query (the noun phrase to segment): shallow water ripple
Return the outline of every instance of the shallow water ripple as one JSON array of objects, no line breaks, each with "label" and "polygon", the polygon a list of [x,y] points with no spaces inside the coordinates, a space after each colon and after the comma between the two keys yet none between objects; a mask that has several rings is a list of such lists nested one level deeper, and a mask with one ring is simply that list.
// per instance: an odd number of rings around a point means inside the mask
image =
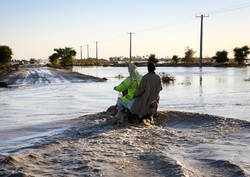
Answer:
[{"label": "shallow water ripple", "polygon": [[[250,123],[245,121],[214,116],[190,113],[169,111],[170,112],[160,112],[158,120],[151,126],[147,126],[140,124],[129,125],[127,124],[118,124],[114,125],[110,123],[112,116],[106,112],[91,115],[87,115],[75,120],[74,126],[62,132],[47,138],[37,143],[35,148],[28,149],[17,154],[8,155],[1,154],[0,159],[1,175],[18,174],[35,176],[39,175],[46,176],[146,176],[172,176],[176,177],[189,176],[195,177],[206,176],[219,176],[224,177],[243,176],[249,176],[249,157],[248,153],[249,141],[249,137],[237,141],[237,138],[243,134],[250,133]],[[235,149],[237,143],[241,143],[241,147]]]}]

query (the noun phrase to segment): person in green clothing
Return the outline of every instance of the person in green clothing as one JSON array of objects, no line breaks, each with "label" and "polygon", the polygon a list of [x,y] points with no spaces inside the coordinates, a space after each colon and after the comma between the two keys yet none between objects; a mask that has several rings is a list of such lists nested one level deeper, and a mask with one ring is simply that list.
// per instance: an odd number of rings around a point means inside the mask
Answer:
[{"label": "person in green clothing", "polygon": [[114,91],[115,90],[119,92],[126,92],[126,94],[123,94],[123,96],[117,99],[117,106],[119,111],[121,111],[127,109],[129,104],[134,98],[134,96],[140,84],[141,78],[142,80],[142,75],[137,71],[137,67],[135,64],[131,63],[128,67],[129,76],[122,81],[119,85],[114,87]]}]

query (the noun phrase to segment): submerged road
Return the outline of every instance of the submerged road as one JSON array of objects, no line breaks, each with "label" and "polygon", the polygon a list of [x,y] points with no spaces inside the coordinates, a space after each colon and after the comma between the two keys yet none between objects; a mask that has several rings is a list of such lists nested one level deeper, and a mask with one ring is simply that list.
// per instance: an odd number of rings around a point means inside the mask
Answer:
[{"label": "submerged road", "polygon": [[0,81],[3,82],[7,83],[9,85],[28,85],[39,84],[60,83],[81,82],[99,82],[104,81],[104,79],[78,73],[74,72],[70,72],[66,70],[47,67],[26,66],[22,67],[20,67],[18,71],[14,71],[3,78]]}]

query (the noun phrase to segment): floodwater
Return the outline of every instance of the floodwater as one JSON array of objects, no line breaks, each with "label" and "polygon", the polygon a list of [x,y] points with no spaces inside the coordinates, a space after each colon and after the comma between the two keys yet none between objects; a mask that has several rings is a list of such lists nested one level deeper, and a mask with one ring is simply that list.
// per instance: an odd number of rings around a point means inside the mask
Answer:
[{"label": "floodwater", "polygon": [[[22,82],[21,87],[14,89],[2,89],[0,92],[0,130],[26,125],[48,122],[58,120],[75,118],[84,114],[95,113],[106,110],[110,106],[115,104],[118,93],[112,89],[123,80],[116,77],[119,75],[126,77],[128,74],[127,68],[123,67],[74,67],[73,70],[80,73],[109,79],[105,82],[70,82],[63,80],[59,81],[55,79],[55,82],[51,81],[51,84],[44,83],[40,83],[32,85],[28,85]],[[250,68],[218,68],[206,67],[202,68],[168,67],[159,67],[155,72],[160,74],[163,72],[174,77],[175,81],[169,84],[163,84],[163,89],[160,94],[160,110],[173,110],[194,112],[211,114],[228,117],[241,119],[250,121],[250,81],[245,81],[250,75]],[[147,73],[146,67],[139,67],[138,69],[142,75]]]},{"label": "floodwater", "polygon": [[[114,86],[120,83],[122,79],[117,78],[118,75],[126,77],[128,72],[126,67],[75,67],[71,70],[81,73],[109,79],[105,82],[70,82],[66,80],[52,80],[48,83],[36,83],[31,86],[28,82],[12,88],[0,90],[0,176],[18,175],[49,176],[191,176],[250,176],[249,150],[250,146],[250,108],[250,81],[244,81],[250,77],[250,68],[214,68],[210,67],[198,68],[170,67],[158,67],[155,72],[161,74],[164,72],[174,77],[175,81],[168,84],[163,84],[163,89],[160,94],[160,101],[159,110],[164,113],[164,118],[159,125],[147,127],[133,126],[119,126],[106,123],[112,117],[102,112],[115,103],[118,93],[113,90]],[[147,73],[146,67],[137,68],[143,75]]]},{"label": "floodwater", "polygon": [[[169,74],[175,78],[174,82],[169,84],[165,84],[160,94],[161,99],[160,101],[160,110],[169,110],[188,111],[193,112],[213,114],[221,116],[236,118],[250,121],[250,81],[244,81],[250,78],[250,67],[246,68],[225,68],[205,67],[201,68],[193,67],[190,68],[186,67],[158,67],[155,72],[162,75],[162,73]],[[127,76],[127,69],[118,67],[116,68],[107,67],[97,68],[95,67],[87,68],[76,67],[72,70],[82,73],[92,75],[99,77],[105,77],[109,79],[106,84],[106,88],[102,88],[98,93],[104,91],[107,95],[111,93],[111,104],[116,95],[114,92],[110,92],[114,85],[118,84],[121,81],[113,77],[118,75]],[[146,67],[139,67],[138,69],[143,75],[147,73]]]}]

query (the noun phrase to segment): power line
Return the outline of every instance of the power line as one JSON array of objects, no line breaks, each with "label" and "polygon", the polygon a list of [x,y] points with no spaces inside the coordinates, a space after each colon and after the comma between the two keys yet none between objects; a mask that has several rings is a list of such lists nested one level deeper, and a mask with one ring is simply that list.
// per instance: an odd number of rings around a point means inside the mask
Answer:
[{"label": "power line", "polygon": [[158,30],[164,28],[166,28],[176,25],[187,22],[188,21],[190,21],[194,19],[193,15],[192,17],[189,17],[181,19],[178,20],[162,26],[145,29],[137,30],[134,32],[142,32],[151,31]]},{"label": "power line", "polygon": [[[176,21],[174,21],[166,25],[161,26],[157,27],[150,28],[146,29],[137,30],[134,32],[143,32],[152,31],[164,28],[166,28],[186,22],[194,19],[194,17],[186,17],[188,18],[183,18]],[[126,36],[124,34],[120,34],[122,35],[119,35],[115,37],[108,39],[99,41],[101,42],[104,43],[102,42],[107,42],[115,40]],[[95,44],[95,42],[92,42],[92,44]]]},{"label": "power line", "polygon": [[118,39],[122,37],[126,37],[124,36],[126,35],[122,34],[120,35],[119,35],[115,37],[108,39],[100,41],[101,42],[107,42],[112,41]]},{"label": "power line", "polygon": [[[149,28],[147,29],[135,30],[136,33],[152,31],[161,29],[170,27],[193,20],[194,19],[193,15],[192,17],[188,17],[184,18],[171,22],[168,24],[161,26]],[[208,12],[208,14],[215,14],[227,12],[241,9],[245,8],[249,8],[250,7],[250,3],[246,3],[244,4],[243,4],[231,7],[215,10]],[[115,40],[125,36],[125,35],[121,34],[123,35],[119,35],[113,38],[112,38],[105,40],[100,41],[102,42],[106,42]],[[134,34],[130,32],[130,61],[132,57],[132,38],[132,34]],[[97,47],[97,42],[96,44],[96,49]],[[201,49],[202,50],[202,47],[201,45]],[[202,16],[205,17],[207,16]],[[197,15],[196,17],[198,17]],[[200,15],[199,17],[201,17]],[[201,53],[203,52],[201,51]]]},{"label": "power line", "polygon": [[232,7],[225,8],[216,10],[209,12],[209,14],[216,14],[225,12],[237,10],[245,8],[249,8],[250,7],[250,3],[245,3],[247,4],[243,4]]}]

